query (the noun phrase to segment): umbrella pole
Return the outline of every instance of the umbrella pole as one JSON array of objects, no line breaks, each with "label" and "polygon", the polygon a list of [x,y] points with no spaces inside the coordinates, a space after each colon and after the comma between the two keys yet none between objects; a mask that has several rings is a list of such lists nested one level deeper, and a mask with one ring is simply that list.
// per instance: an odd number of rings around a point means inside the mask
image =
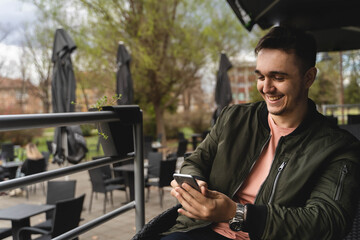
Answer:
[{"label": "umbrella pole", "polygon": [[[65,161],[64,162],[65,166],[68,166],[68,160],[67,162],[68,152],[68,145],[67,132],[65,131],[61,131],[61,134],[62,146],[64,150]],[[69,180],[69,176],[67,174],[65,177],[66,182],[67,181]]]}]

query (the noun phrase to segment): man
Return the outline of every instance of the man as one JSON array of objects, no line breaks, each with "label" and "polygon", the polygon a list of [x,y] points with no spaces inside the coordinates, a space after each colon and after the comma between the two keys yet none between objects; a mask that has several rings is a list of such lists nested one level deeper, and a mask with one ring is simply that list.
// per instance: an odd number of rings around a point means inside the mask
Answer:
[{"label": "man", "polygon": [[255,50],[257,60],[255,73],[258,77],[257,87],[265,102],[261,102],[225,107],[210,133],[190,157],[186,158],[180,172],[195,176],[201,188],[201,194],[186,184],[180,186],[173,180],[171,193],[182,204],[176,224],[165,234],[164,240],[185,239],[302,239],[341,239],[350,229],[355,212],[359,193],[359,142],[351,135],[328,122],[325,117],[316,111],[316,106],[308,97],[308,91],[315,79],[317,71],[315,67],[316,55],[316,42],[311,36],[302,32],[282,27],[274,27],[259,42]]}]

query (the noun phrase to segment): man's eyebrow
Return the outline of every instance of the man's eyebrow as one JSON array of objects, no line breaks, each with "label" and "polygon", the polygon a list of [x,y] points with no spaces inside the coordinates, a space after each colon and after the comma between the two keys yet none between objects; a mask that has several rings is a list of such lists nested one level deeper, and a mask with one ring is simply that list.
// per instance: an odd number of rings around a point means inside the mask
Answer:
[{"label": "man's eyebrow", "polygon": [[[271,71],[270,70],[269,75],[284,75],[288,76],[289,74],[284,72],[278,71]],[[254,73],[257,74],[263,75],[259,70],[255,70]]]}]

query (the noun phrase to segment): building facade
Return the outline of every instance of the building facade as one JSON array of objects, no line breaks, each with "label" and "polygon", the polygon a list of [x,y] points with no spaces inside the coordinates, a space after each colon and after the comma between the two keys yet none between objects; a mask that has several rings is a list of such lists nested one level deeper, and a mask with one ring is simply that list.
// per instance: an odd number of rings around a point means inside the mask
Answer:
[{"label": "building facade", "polygon": [[228,71],[228,75],[231,83],[231,87],[233,99],[233,103],[236,104],[242,103],[246,103],[251,101],[250,96],[250,92],[253,87],[256,80],[256,77],[254,73],[255,68],[256,64],[255,62],[242,62],[232,61],[233,67]]},{"label": "building facade", "polygon": [[13,79],[0,77],[0,103],[1,101],[0,110],[0,115],[13,114],[23,114],[42,113],[43,109],[42,102],[36,95],[37,88],[29,81],[24,81],[21,79]]}]

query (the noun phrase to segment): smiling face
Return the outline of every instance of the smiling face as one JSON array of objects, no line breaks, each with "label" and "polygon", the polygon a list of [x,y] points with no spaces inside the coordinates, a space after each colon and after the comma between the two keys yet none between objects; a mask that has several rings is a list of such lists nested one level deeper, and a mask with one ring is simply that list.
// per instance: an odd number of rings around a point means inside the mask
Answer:
[{"label": "smiling face", "polygon": [[300,72],[300,65],[294,53],[276,49],[271,49],[263,48],[258,54],[256,68],[255,72],[258,78],[257,85],[258,90],[266,102],[268,110],[276,124],[286,127],[296,127],[301,121],[306,114],[307,108],[308,90],[315,78],[316,74],[316,69],[314,68],[309,69],[304,75]]}]

